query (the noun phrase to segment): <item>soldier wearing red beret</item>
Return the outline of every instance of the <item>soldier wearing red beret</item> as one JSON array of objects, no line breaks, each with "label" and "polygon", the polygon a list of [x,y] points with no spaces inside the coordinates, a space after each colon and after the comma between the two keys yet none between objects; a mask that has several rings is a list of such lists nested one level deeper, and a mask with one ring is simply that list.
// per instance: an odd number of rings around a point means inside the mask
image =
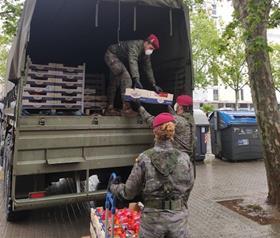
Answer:
[{"label": "soldier wearing red beret", "polygon": [[[176,126],[175,131],[174,139],[173,143],[176,148],[188,154],[193,162],[195,161],[195,125],[193,116],[191,112],[193,103],[192,97],[188,95],[181,95],[177,97],[175,108],[176,106],[176,113],[173,111]],[[154,117],[146,111],[144,107],[138,102],[138,110],[142,118],[151,126],[153,121]]]},{"label": "soldier wearing red beret", "polygon": [[[120,89],[122,98],[123,107],[122,114],[126,116],[135,116],[138,114],[132,110],[129,103],[124,101],[124,96],[126,88],[130,88],[134,87],[143,89],[143,87],[140,81],[139,66],[139,62],[143,68],[148,80],[153,88],[156,92],[160,92],[161,88],[157,85],[154,76],[151,61],[151,55],[154,51],[159,49],[160,45],[159,40],[156,35],[152,34],[145,40],[139,40],[123,41],[113,45],[109,46],[105,54],[105,61],[110,70],[112,77],[109,83],[108,92],[108,107],[106,111],[106,115],[118,115],[119,113],[114,109],[114,105],[116,93],[118,89]],[[128,64],[128,68],[124,66]]]},{"label": "soldier wearing red beret", "polygon": [[153,131],[155,138],[155,144],[153,148],[145,151],[139,155],[129,176],[125,184],[122,183],[118,184],[114,183],[110,185],[111,192],[119,198],[124,198],[128,200],[132,199],[137,195],[141,194],[144,200],[144,209],[141,217],[140,234],[139,238],[154,238],[158,237],[185,238],[189,237],[187,224],[188,218],[188,211],[187,202],[194,183],[194,177],[192,167],[189,156],[185,153],[175,148],[172,142],[175,131],[174,116],[169,113],[162,113],[155,117],[152,123]]}]

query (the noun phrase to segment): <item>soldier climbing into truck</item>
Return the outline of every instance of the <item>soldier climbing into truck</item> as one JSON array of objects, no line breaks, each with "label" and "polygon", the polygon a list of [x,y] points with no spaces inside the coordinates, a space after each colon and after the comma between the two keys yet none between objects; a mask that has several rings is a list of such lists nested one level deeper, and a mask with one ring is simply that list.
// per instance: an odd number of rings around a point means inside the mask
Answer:
[{"label": "soldier climbing into truck", "polygon": [[[121,91],[122,103],[123,104],[122,115],[127,116],[135,116],[138,114],[131,109],[130,103],[124,100],[124,96],[126,88],[138,88],[143,89],[143,85],[140,81],[139,66],[139,61],[143,67],[149,81],[156,92],[162,91],[160,87],[156,85],[156,83],[153,71],[150,57],[154,50],[158,50],[160,46],[158,37],[152,33],[146,40],[139,40],[125,41],[109,46],[105,54],[105,61],[110,70],[112,77],[109,83],[108,92],[108,107],[105,114],[108,115],[120,115],[120,113],[114,108],[114,104],[117,91],[119,87]],[[129,67],[129,72],[125,66],[125,63],[128,63]]]}]

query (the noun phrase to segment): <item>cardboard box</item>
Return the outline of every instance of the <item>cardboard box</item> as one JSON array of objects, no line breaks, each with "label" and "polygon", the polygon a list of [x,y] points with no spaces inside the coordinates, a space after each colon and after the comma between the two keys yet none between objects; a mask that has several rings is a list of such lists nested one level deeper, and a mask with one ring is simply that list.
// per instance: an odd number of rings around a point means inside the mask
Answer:
[{"label": "cardboard box", "polygon": [[125,100],[128,101],[133,101],[134,99],[138,99],[142,102],[150,104],[157,104],[168,105],[172,105],[173,101],[173,94],[165,93],[164,92],[162,93],[157,94],[156,92],[142,89],[137,89],[127,88],[125,94]]}]

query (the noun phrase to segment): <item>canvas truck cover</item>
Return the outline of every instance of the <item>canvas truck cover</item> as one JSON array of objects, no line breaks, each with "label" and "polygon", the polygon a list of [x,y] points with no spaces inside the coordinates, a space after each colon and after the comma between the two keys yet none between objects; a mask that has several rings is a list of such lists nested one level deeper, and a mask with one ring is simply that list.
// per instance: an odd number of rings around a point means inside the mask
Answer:
[{"label": "canvas truck cover", "polygon": [[[97,3],[101,4],[110,2],[112,3],[116,2],[116,9],[118,6],[119,0],[85,0],[81,1],[57,0],[26,0],[24,6],[22,14],[20,19],[18,23],[18,28],[17,33],[13,41],[8,60],[7,69],[7,74],[6,79],[15,83],[20,79],[22,73],[21,71],[22,67],[25,62],[26,51],[28,43],[30,36],[30,31],[33,31],[31,24],[34,19],[34,13],[45,18],[49,17],[50,12],[54,12],[59,15],[59,11],[65,8],[69,9],[71,6],[79,4],[80,8],[79,11],[82,13],[88,6],[92,6],[92,17],[94,20],[94,7]],[[172,9],[184,9],[184,6],[182,0],[120,0],[121,4],[124,3],[134,4],[136,6],[152,6],[161,8]],[[37,16],[36,25],[41,25]],[[77,9],[72,9],[72,11],[77,13]],[[168,29],[168,22],[165,22],[166,26]],[[42,8],[47,6],[48,8],[47,10]],[[50,24],[49,27],[53,27]]]}]

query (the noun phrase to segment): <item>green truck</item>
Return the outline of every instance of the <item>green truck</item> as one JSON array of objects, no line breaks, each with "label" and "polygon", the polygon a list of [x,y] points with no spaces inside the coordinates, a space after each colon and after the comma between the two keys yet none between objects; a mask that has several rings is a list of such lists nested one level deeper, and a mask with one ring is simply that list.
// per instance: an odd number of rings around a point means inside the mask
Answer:
[{"label": "green truck", "polygon": [[[22,102],[23,89],[27,81],[28,59],[36,63],[46,65],[51,62],[75,66],[84,64],[88,73],[101,73],[105,75],[106,84],[110,78],[108,70],[104,62],[104,54],[108,46],[121,40],[143,39],[152,32],[159,37],[161,44],[160,50],[152,56],[152,62],[156,79],[159,86],[176,96],[183,93],[192,94],[193,79],[188,10],[181,0],[168,1],[160,0],[26,0],[8,60],[8,67],[3,114],[1,120],[1,162],[4,169],[4,196],[7,220],[13,220],[19,211],[76,202],[103,199],[109,176],[113,171],[121,175],[124,181],[130,172],[131,168],[137,155],[152,145],[153,141],[151,130],[139,117],[129,118],[118,116],[104,116],[100,114],[85,115],[84,113],[76,115],[30,113],[23,113]],[[74,186],[70,192],[57,194],[48,194],[48,186],[62,178],[72,179]],[[97,174],[100,182],[97,191],[89,191],[89,177]],[[154,106],[147,109],[154,114],[167,109],[165,107]],[[83,190],[79,184],[84,184]]]}]

